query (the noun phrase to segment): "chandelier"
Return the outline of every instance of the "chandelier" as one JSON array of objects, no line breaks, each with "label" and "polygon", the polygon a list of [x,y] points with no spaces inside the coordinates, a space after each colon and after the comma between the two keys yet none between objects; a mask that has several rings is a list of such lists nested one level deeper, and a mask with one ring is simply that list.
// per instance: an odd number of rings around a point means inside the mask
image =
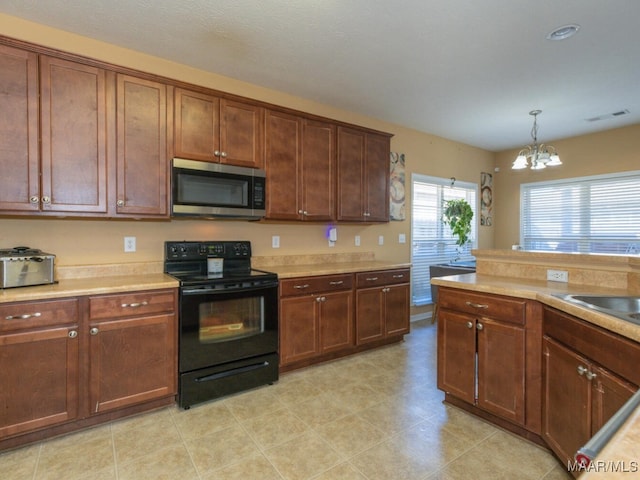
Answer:
[{"label": "chandelier", "polygon": [[534,117],[534,121],[531,133],[533,141],[533,145],[528,145],[519,152],[517,157],[513,163],[512,169],[526,169],[529,165],[532,170],[538,170],[546,168],[548,166],[556,166],[562,164],[555,148],[552,145],[538,144],[537,139],[537,116],[543,111],[539,110],[533,110],[528,113]]}]

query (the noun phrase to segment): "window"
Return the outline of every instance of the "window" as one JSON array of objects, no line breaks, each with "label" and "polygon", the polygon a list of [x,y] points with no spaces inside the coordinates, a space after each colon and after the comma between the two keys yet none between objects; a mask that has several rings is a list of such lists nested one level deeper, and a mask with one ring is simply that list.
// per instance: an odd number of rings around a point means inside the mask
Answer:
[{"label": "window", "polygon": [[[423,305],[432,303],[430,284],[429,266],[459,260],[473,260],[471,249],[477,247],[477,225],[476,214],[477,184],[456,181],[452,188],[450,179],[432,177],[416,174],[412,174],[412,305]],[[470,237],[471,241],[459,253],[456,239],[452,234],[450,228],[442,222],[442,216],[445,200],[464,198],[471,205],[474,215]]]},{"label": "window", "polygon": [[640,171],[615,174],[531,183],[521,185],[521,223],[520,242],[525,250],[534,250],[604,254],[640,254]]}]

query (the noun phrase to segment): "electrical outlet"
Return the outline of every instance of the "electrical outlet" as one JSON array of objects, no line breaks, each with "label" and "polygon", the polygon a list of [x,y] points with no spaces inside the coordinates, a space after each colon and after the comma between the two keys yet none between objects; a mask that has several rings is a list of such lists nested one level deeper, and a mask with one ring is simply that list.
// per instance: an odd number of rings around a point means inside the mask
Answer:
[{"label": "electrical outlet", "polygon": [[360,246],[361,244],[361,239],[360,235],[355,235],[355,239],[354,240],[355,246]]},{"label": "electrical outlet", "polygon": [[406,235],[404,233],[400,233],[402,234],[399,234],[398,241],[401,245],[402,244],[406,243]]},{"label": "electrical outlet", "polygon": [[568,283],[568,271],[547,269],[547,280],[550,281],[561,282]]},{"label": "electrical outlet", "polygon": [[381,234],[378,238],[378,245],[382,246],[383,244],[384,246],[384,236],[382,235]]},{"label": "electrical outlet", "polygon": [[136,252],[136,237],[124,237],[124,252]]},{"label": "electrical outlet", "polygon": [[280,237],[276,235],[275,235],[273,236],[272,237],[272,248],[279,248],[280,246]]}]

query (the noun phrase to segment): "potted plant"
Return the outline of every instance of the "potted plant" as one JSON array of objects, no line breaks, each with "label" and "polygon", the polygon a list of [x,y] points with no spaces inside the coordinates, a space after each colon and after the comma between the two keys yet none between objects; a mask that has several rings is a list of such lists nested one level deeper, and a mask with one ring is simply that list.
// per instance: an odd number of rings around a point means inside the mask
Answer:
[{"label": "potted plant", "polygon": [[456,243],[458,246],[458,259],[462,249],[469,240],[469,235],[471,231],[471,223],[474,213],[469,203],[463,199],[446,200],[443,215],[443,220],[444,224],[449,225],[453,235],[457,237]]}]

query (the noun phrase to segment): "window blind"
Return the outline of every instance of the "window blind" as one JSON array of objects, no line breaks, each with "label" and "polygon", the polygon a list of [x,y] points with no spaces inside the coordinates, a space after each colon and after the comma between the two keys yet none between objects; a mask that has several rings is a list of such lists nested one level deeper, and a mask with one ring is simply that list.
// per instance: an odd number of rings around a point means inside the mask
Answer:
[{"label": "window blind", "polygon": [[610,175],[584,177],[544,182],[521,184],[521,223],[520,242],[525,250],[551,251],[608,254],[640,254],[640,170]]},{"label": "window blind", "polygon": [[[423,305],[432,303],[430,284],[429,266],[458,260],[472,260],[471,249],[477,247],[477,219],[476,212],[477,192],[478,188],[476,184],[456,181],[451,187],[451,179],[432,177],[416,174],[412,174],[412,305]],[[456,239],[452,234],[448,225],[444,225],[442,218],[445,200],[464,199],[471,205],[474,215],[470,237],[471,241],[459,253]]]}]

